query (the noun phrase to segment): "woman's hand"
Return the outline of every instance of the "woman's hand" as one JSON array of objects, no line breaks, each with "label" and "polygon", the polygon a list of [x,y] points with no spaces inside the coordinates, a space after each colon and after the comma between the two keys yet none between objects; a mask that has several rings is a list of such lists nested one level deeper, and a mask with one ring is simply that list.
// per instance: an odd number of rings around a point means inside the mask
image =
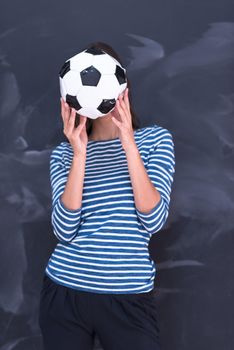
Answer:
[{"label": "woman's hand", "polygon": [[80,116],[80,121],[79,125],[75,128],[75,122],[76,112],[74,108],[70,108],[70,106],[64,101],[62,97],[60,98],[61,104],[61,113],[63,121],[64,127],[63,126],[63,131],[65,135],[68,139],[73,148],[74,156],[79,155],[86,155],[86,150],[87,146],[88,138],[86,130],[86,123],[87,117],[83,116]]},{"label": "woman's hand", "polygon": [[116,109],[120,116],[120,120],[119,120],[113,115],[116,113],[112,113],[112,119],[113,121],[119,129],[119,137],[121,141],[123,149],[126,151],[128,149],[136,146],[134,136],[134,132],[132,126],[132,117],[130,111],[130,105],[128,97],[128,88],[126,88],[123,94],[120,95],[116,101]]}]

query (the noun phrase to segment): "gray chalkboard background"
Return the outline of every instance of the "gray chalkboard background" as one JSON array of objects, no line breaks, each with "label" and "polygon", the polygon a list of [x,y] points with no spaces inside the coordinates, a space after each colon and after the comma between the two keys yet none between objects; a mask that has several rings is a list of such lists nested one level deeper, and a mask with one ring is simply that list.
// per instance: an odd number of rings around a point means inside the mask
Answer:
[{"label": "gray chalkboard background", "polygon": [[[52,148],[64,139],[60,113],[58,71],[64,61],[79,51],[87,44],[96,40],[110,43],[120,55],[127,69],[132,85],[133,102],[142,127],[156,123],[169,129],[174,137],[176,161],[176,170],[171,200],[170,213],[165,227],[151,239],[149,250],[157,265],[157,274],[155,284],[155,295],[160,317],[161,337],[164,350],[234,350],[234,280],[233,276],[234,256],[234,38],[234,0],[214,0],[100,1],[23,1],[0,0],[0,194],[1,241],[0,280],[0,350],[42,350],[42,340],[38,322],[38,304],[43,270],[57,241],[53,235],[50,223],[51,197],[49,181],[49,158]],[[96,337],[95,349],[101,349],[101,345]]]}]

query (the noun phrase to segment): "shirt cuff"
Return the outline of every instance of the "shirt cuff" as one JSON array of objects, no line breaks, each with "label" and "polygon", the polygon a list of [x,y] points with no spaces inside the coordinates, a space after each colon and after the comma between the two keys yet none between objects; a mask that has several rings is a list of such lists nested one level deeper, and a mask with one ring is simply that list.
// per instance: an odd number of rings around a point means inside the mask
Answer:
[{"label": "shirt cuff", "polygon": [[149,212],[146,213],[141,211],[136,208],[136,211],[140,217],[141,216],[144,220],[144,218],[148,218],[149,217],[157,211],[157,209],[161,206],[162,202],[162,198],[160,195],[160,199],[159,201],[156,205],[156,206],[152,208]]},{"label": "shirt cuff", "polygon": [[59,196],[59,200],[58,198],[59,203],[62,208],[64,212],[71,213],[78,213],[80,212],[82,207],[81,207],[77,209],[68,209],[64,204],[61,199],[61,196]]}]

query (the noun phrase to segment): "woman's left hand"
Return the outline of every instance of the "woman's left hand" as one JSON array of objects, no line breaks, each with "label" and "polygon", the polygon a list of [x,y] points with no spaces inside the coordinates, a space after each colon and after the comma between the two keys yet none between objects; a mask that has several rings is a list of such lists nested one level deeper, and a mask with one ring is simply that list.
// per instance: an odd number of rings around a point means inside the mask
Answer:
[{"label": "woman's left hand", "polygon": [[112,120],[116,125],[119,129],[119,137],[121,141],[124,150],[126,151],[130,148],[136,146],[134,136],[134,132],[132,126],[132,117],[130,111],[130,105],[128,97],[128,88],[126,88],[123,94],[120,95],[116,101],[116,107],[121,119],[121,121],[116,118],[117,117],[112,116]]}]

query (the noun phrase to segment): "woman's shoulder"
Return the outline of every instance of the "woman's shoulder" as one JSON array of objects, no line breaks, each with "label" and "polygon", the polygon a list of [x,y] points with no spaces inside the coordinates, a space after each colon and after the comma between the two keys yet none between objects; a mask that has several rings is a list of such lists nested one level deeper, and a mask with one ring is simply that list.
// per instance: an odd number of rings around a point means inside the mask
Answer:
[{"label": "woman's shoulder", "polygon": [[167,137],[173,139],[173,136],[171,131],[167,128],[155,123],[152,124],[148,126],[137,128],[137,134],[141,136],[142,135],[149,139],[147,140],[157,141]]},{"label": "woman's shoulder", "polygon": [[51,157],[55,156],[56,157],[60,157],[64,155],[64,153],[70,152],[71,151],[71,147],[69,142],[65,141],[63,141],[58,144],[59,145],[54,146],[51,153]]}]

